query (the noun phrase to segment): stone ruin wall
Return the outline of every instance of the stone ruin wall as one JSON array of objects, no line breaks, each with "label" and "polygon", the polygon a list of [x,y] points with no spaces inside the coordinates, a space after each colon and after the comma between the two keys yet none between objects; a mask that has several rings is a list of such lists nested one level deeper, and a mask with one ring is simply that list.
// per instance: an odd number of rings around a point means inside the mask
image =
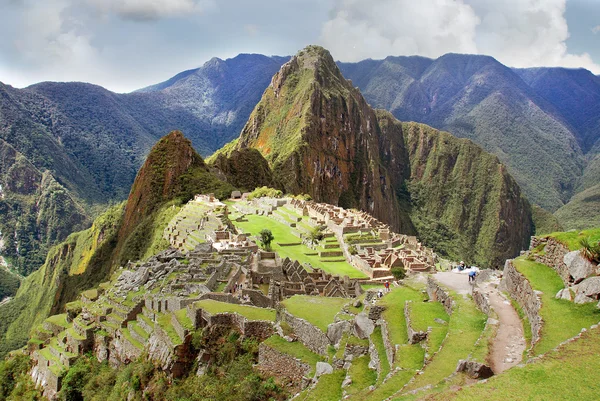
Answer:
[{"label": "stone ruin wall", "polygon": [[432,301],[436,301],[442,303],[448,315],[452,315],[452,310],[453,302],[448,292],[441,288],[435,281],[435,280],[428,276],[427,281],[427,292],[429,297]]},{"label": "stone ruin wall", "polygon": [[484,313],[489,316],[491,310],[489,302],[487,296],[483,293],[477,288],[473,288],[472,294],[473,300],[478,308]]},{"label": "stone ruin wall", "polygon": [[289,355],[276,350],[263,343],[259,345],[258,369],[266,374],[275,376],[280,379],[285,379],[292,383],[302,383],[304,377],[308,376],[312,368],[307,364]]},{"label": "stone ruin wall", "polygon": [[516,300],[527,316],[531,326],[532,338],[532,347],[540,338],[540,334],[543,323],[542,319],[539,313],[541,306],[541,300],[531,286],[528,280],[516,270],[511,260],[506,261],[500,288],[502,290],[506,290],[513,299]]},{"label": "stone ruin wall", "polygon": [[411,311],[410,302],[405,302],[404,311],[407,328],[408,340],[410,344],[416,344],[427,339],[428,335],[428,332],[418,331],[414,330],[412,326],[411,317],[410,319]]},{"label": "stone ruin wall", "polygon": [[[547,237],[549,238],[532,237],[531,239],[529,251],[531,256],[536,262],[544,264],[553,268],[559,275],[565,284],[565,286],[568,286],[571,278],[569,270],[567,266],[564,262],[564,256],[571,251],[564,245],[553,238]],[[545,254],[541,255],[532,251],[541,244],[545,244],[546,244],[544,248]]]},{"label": "stone ruin wall", "polygon": [[305,320],[294,316],[282,308],[277,308],[277,320],[285,322],[291,327],[298,338],[307,348],[316,353],[322,355],[327,355],[327,349],[330,344],[330,340],[322,331]]}]

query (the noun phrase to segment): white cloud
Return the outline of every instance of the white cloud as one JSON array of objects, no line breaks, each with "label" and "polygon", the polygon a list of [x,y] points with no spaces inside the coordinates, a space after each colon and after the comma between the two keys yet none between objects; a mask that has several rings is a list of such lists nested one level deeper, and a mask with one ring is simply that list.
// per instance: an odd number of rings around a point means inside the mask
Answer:
[{"label": "white cloud", "polygon": [[324,24],[321,34],[321,43],[332,52],[335,57],[345,61],[356,61],[368,58],[383,58],[389,55],[416,54],[432,57],[437,57],[448,52],[472,53],[476,51],[474,39],[476,27],[479,21],[472,8],[460,1],[450,0],[417,1],[411,0],[372,0],[368,2],[356,0],[338,0],[332,12],[332,18]]},{"label": "white cloud", "polygon": [[336,0],[331,18],[322,26],[321,43],[330,49],[335,58],[346,61],[355,61],[366,58],[381,58],[391,55],[419,55],[434,57],[451,52],[487,54],[510,66],[519,67],[548,66],[583,67],[600,74],[600,68],[587,53],[579,54],[569,53],[566,43],[569,36],[567,23],[565,18],[566,0],[456,0],[437,0],[416,2],[411,0],[373,0],[366,2],[355,0]]},{"label": "white cloud", "polygon": [[593,29],[592,27],[592,31],[595,35],[596,34],[600,33],[600,25],[595,26]]},{"label": "white cloud", "polygon": [[128,19],[138,21],[146,21],[164,18],[189,16],[190,14],[199,13],[215,6],[213,0],[88,0],[89,4],[94,6],[105,13],[115,13],[124,19]]}]

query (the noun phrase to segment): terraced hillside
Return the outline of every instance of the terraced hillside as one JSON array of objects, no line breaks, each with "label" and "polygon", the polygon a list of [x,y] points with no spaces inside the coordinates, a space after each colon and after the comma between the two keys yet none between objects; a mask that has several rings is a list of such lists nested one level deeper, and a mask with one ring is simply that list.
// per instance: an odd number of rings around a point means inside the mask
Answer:
[{"label": "terraced hillside", "polygon": [[[596,269],[580,279],[570,258],[580,257],[579,238],[599,239],[598,229],[579,233],[558,233],[534,239],[527,254],[507,263],[501,280],[496,272],[482,271],[475,283],[469,283],[466,274],[459,272],[412,273],[403,281],[393,281],[389,291],[371,281],[357,282],[362,288],[343,297],[282,292],[284,298],[275,298],[278,262],[256,259],[261,251],[235,250],[211,245],[215,232],[207,234],[208,243],[198,243],[192,251],[169,250],[115,272],[109,281],[82,293],[80,299],[67,305],[65,313],[50,317],[34,329],[27,348],[33,362],[29,375],[44,391],[51,400],[75,393],[93,396],[116,380],[79,387],[71,382],[71,372],[95,368],[94,360],[107,360],[121,373],[126,363],[138,370],[146,364],[145,378],[127,393],[136,398],[143,393],[163,397],[186,397],[197,391],[210,398],[209,388],[201,386],[196,380],[215,380],[227,363],[240,364],[242,359],[253,365],[254,379],[272,399],[329,400],[348,400],[547,399],[572,399],[573,394],[589,394],[598,389],[592,373],[582,370],[580,360],[596,366],[595,350],[598,344],[600,312],[597,308],[600,286],[594,293],[588,283],[597,281]],[[154,387],[151,383],[166,375],[177,379],[169,390]],[[280,271],[299,273],[287,258]],[[573,372],[580,373],[579,380],[565,387],[565,380]],[[261,275],[274,268],[266,290]],[[515,336],[525,344],[514,353]],[[512,311],[517,322],[506,319],[505,311]],[[522,394],[510,387],[511,382],[523,387]],[[293,216],[293,207],[281,215]]]}]

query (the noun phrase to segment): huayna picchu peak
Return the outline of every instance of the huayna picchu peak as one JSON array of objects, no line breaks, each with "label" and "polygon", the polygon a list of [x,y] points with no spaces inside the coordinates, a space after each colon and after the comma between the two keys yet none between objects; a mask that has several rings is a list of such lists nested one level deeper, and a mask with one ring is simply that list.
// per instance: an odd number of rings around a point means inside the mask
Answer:
[{"label": "huayna picchu peak", "polygon": [[[214,167],[231,165],[242,149],[257,149],[268,164],[273,174],[261,174],[267,181],[261,185],[274,184],[285,192],[295,194],[306,193],[318,201],[366,211],[401,232],[418,235],[429,245],[450,256],[489,266],[501,266],[507,257],[515,256],[527,243],[532,231],[531,211],[527,201],[521,194],[519,187],[495,156],[490,155],[468,140],[460,140],[424,125],[400,123],[389,113],[372,109],[351,82],[345,79],[328,51],[318,46],[309,46],[293,57],[275,74],[238,138],[209,159]],[[246,174],[256,173],[242,169],[223,169],[232,183],[242,183]]]}]

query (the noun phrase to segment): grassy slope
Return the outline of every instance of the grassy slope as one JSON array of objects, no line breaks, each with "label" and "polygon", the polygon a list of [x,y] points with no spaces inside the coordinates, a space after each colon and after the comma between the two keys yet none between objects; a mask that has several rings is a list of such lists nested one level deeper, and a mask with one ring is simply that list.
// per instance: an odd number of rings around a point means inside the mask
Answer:
[{"label": "grassy slope", "polygon": [[597,373],[600,369],[600,328],[583,333],[582,338],[548,354],[542,359],[518,368],[511,369],[501,375],[493,377],[484,383],[472,386],[465,387],[427,396],[425,400],[447,401],[451,400],[462,401],[478,401],[482,400],[493,401],[518,400],[565,400],[563,401],[597,399],[600,392],[600,384],[597,379]]},{"label": "grassy slope", "polygon": [[300,295],[296,295],[283,301],[282,305],[293,315],[306,320],[320,329],[324,332],[327,332],[327,326],[334,321],[334,317],[342,308],[346,304],[350,302],[349,300],[344,298],[322,297],[316,297]]},{"label": "grassy slope", "polygon": [[532,216],[535,228],[535,235],[542,235],[552,233],[552,232],[563,231],[563,228],[556,217],[556,216],[544,209],[536,205],[532,205]]},{"label": "grassy slope", "polygon": [[600,241],[600,228],[591,229],[580,231],[556,232],[549,235],[569,247],[570,250],[576,250],[581,248],[580,241],[582,239],[588,238],[592,241]]},{"label": "grassy slope", "polygon": [[265,340],[264,344],[279,351],[287,354],[299,359],[303,362],[308,364],[313,369],[309,376],[313,376],[317,362],[323,361],[323,357],[311,351],[299,341],[289,342],[277,335],[274,335]]},{"label": "grassy slope", "polygon": [[210,313],[216,314],[217,313],[223,313],[228,312],[233,313],[237,313],[251,320],[264,320],[275,321],[275,311],[271,309],[261,308],[250,306],[232,304],[210,300],[203,300],[195,303],[195,306],[204,309]]},{"label": "grassy slope", "polygon": [[596,308],[596,303],[580,305],[564,300],[555,299],[555,294],[564,287],[562,280],[554,270],[542,264],[519,258],[514,261],[515,267],[528,279],[535,290],[542,291],[542,307],[540,313],[544,322],[542,329],[540,341],[534,345],[532,352],[535,355],[543,354],[555,347],[563,341],[576,335],[583,328],[600,322],[600,312]]},{"label": "grassy slope", "polygon": [[0,335],[4,338],[0,345],[0,356],[10,350],[20,347],[26,343],[30,329],[50,315],[59,311],[65,303],[71,300],[81,291],[97,284],[108,274],[107,262],[110,257],[110,250],[122,217],[123,204],[112,208],[96,220],[90,229],[72,234],[67,240],[51,249],[42,268],[24,279],[15,298],[8,304],[0,307]]},{"label": "grassy slope", "polygon": [[329,273],[339,275],[347,275],[351,278],[363,278],[367,276],[346,262],[321,262],[319,256],[309,256],[305,253],[314,253],[315,251],[303,245],[281,247],[277,243],[296,243],[301,240],[290,232],[290,227],[273,219],[266,216],[251,215],[247,215],[248,222],[232,222],[238,227],[250,234],[257,236],[262,229],[267,229],[271,230],[275,238],[272,244],[272,248],[283,258],[288,257],[293,260],[297,260],[302,263],[309,263],[316,268],[320,268]]},{"label": "grassy slope", "polygon": [[555,215],[560,223],[566,230],[573,229],[578,230],[600,226],[600,184],[599,184],[575,195],[567,204],[556,211]]}]

